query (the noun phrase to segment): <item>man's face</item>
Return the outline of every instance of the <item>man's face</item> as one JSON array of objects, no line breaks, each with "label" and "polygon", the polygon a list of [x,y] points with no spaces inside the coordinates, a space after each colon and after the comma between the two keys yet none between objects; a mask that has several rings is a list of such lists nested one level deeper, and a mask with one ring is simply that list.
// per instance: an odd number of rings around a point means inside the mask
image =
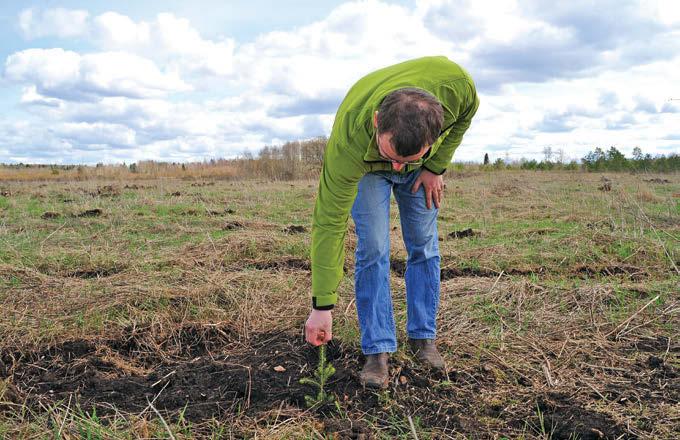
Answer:
[{"label": "man's face", "polygon": [[[408,156],[400,156],[395,150],[391,141],[392,133],[379,133],[376,140],[381,157],[391,162],[394,170],[398,171],[402,170],[404,166],[412,162],[416,162],[427,153],[429,146],[425,144],[418,153]],[[377,111],[374,116],[374,126],[377,131]]]},{"label": "man's face", "polygon": [[394,170],[398,171],[402,170],[405,165],[416,162],[423,156],[425,155],[428,150],[428,145],[423,146],[419,152],[413,155],[407,156],[400,156],[393,147],[391,141],[391,133],[385,133],[383,134],[378,134],[377,141],[379,152],[381,157],[391,162]]}]

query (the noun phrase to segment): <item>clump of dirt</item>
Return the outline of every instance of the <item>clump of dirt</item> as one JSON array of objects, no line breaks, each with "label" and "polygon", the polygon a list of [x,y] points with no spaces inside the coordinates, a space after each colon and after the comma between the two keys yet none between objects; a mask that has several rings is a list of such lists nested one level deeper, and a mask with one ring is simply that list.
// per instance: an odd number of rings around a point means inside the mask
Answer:
[{"label": "clump of dirt", "polygon": [[124,187],[124,189],[138,190],[143,189],[152,189],[157,187],[154,185],[150,185],[132,184],[126,184]]},{"label": "clump of dirt", "polygon": [[582,277],[626,275],[631,279],[635,280],[644,278],[648,275],[645,270],[635,266],[622,264],[617,265],[594,266],[584,265],[579,265],[574,268],[574,273]]},{"label": "clump of dirt", "polygon": [[60,213],[49,211],[45,211],[41,216],[42,219],[56,219],[60,217],[61,215]]},{"label": "clump of dirt", "polygon": [[120,195],[120,189],[112,185],[106,185],[97,188],[95,192],[90,192],[90,195],[94,197],[116,197]]},{"label": "clump of dirt", "polygon": [[171,196],[175,196],[176,197],[181,196],[181,192],[180,191],[176,191],[172,193],[171,192]]},{"label": "clump of dirt", "polygon": [[74,216],[77,217],[81,218],[90,217],[98,217],[102,215],[103,213],[102,209],[97,208],[92,209],[86,210]]},{"label": "clump of dirt", "polygon": [[215,210],[209,210],[208,209],[207,214],[213,216],[220,216],[228,214],[235,214],[236,211],[230,208],[228,208],[221,211]]},{"label": "clump of dirt", "polygon": [[6,197],[10,197],[12,195],[10,191],[5,189],[0,189],[0,196]]},{"label": "clump of dirt", "polygon": [[222,230],[235,230],[244,229],[245,225],[241,222],[237,221],[228,221],[222,226]]},{"label": "clump of dirt", "polygon": [[643,178],[644,182],[659,184],[667,184],[671,183],[671,181],[667,179],[655,178],[651,178],[653,179],[644,179]]},{"label": "clump of dirt", "polygon": [[70,271],[64,273],[63,276],[68,277],[72,277],[86,279],[94,279],[108,277],[114,275],[123,271],[125,267],[121,265],[111,265],[113,266],[95,267],[90,267],[78,269]]},{"label": "clump of dirt", "polygon": [[534,416],[528,419],[531,426],[538,432],[551,433],[550,439],[565,440],[577,438],[584,440],[590,440],[622,438],[626,438],[627,432],[612,419],[609,415],[584,408],[567,395],[559,393],[550,393],[537,399],[534,408]]},{"label": "clump of dirt", "polygon": [[467,228],[459,231],[454,231],[448,234],[448,238],[452,239],[456,239],[469,237],[480,236],[479,232],[474,232],[471,228]]},{"label": "clump of dirt", "polygon": [[[448,265],[442,264],[443,268],[441,269],[440,276],[441,281],[443,281],[459,277],[477,277],[494,278],[498,277],[500,273],[489,269],[466,267],[462,268],[454,267],[449,267]],[[399,277],[404,277],[405,275],[407,264],[403,259],[390,258],[390,267],[392,272]],[[542,273],[544,268],[530,269],[508,268],[502,272],[509,275],[528,275],[532,273]]]},{"label": "clump of dirt", "polygon": [[289,234],[294,234],[303,233],[307,232],[307,228],[305,226],[299,225],[290,225],[283,229],[283,232]]},{"label": "clump of dirt", "polygon": [[601,221],[597,221],[589,222],[585,225],[589,229],[596,229],[601,227],[605,227],[609,229],[610,231],[614,231],[616,229],[616,225],[610,220],[603,220]]},{"label": "clump of dirt", "polygon": [[189,186],[195,187],[215,186],[215,182],[194,182],[196,183],[190,183],[192,184]]},{"label": "clump of dirt", "polygon": [[260,261],[252,263],[252,267],[261,270],[284,270],[289,269],[310,271],[311,267],[310,262],[304,259],[298,258],[285,258],[287,259],[276,260]]}]

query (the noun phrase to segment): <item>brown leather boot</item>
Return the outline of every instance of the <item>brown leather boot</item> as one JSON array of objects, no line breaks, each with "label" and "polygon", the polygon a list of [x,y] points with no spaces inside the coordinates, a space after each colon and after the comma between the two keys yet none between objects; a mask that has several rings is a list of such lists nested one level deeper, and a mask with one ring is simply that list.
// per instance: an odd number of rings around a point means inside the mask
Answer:
[{"label": "brown leather boot", "polygon": [[418,361],[431,368],[439,370],[445,370],[445,363],[443,358],[438,351],[435,344],[435,341],[431,339],[408,339],[408,345]]},{"label": "brown leather boot", "polygon": [[387,388],[389,373],[388,365],[389,353],[380,353],[378,354],[366,355],[366,362],[360,374],[360,380],[363,386],[374,388]]}]

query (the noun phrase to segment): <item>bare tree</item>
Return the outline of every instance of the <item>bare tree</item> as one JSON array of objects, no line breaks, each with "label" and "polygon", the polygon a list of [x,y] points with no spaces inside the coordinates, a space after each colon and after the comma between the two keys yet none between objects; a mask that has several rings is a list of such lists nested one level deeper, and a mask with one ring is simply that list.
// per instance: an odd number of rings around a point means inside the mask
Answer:
[{"label": "bare tree", "polygon": [[551,146],[547,146],[543,148],[543,155],[544,153],[545,162],[550,162],[553,155],[552,147]]}]

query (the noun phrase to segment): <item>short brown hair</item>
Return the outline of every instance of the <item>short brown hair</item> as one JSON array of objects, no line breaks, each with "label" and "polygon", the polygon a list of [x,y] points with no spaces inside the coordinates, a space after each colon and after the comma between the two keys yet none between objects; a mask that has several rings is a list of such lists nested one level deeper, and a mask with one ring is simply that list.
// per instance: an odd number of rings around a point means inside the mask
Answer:
[{"label": "short brown hair", "polygon": [[435,96],[421,89],[409,87],[396,90],[387,95],[380,105],[377,120],[378,133],[390,133],[392,146],[400,156],[410,156],[419,152],[423,146],[434,143],[440,133],[443,122],[443,108]]}]

